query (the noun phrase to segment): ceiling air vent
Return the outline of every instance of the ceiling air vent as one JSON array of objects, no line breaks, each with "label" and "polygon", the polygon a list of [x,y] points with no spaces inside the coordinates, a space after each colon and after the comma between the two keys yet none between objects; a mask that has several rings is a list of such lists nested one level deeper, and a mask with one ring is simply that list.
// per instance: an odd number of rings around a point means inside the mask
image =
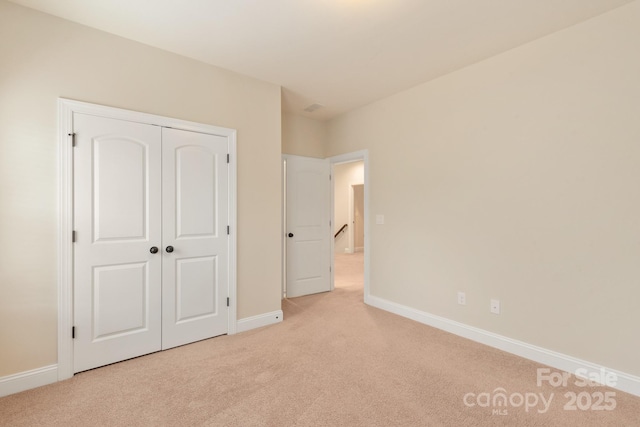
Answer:
[{"label": "ceiling air vent", "polygon": [[305,111],[310,113],[314,111],[324,107],[323,105],[316,103],[315,103],[306,107],[304,110]]}]

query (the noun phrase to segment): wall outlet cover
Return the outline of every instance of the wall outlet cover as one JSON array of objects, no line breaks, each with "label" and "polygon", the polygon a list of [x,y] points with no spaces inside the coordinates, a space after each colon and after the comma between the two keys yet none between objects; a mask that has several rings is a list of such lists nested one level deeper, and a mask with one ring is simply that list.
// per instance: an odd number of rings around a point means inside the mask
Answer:
[{"label": "wall outlet cover", "polygon": [[500,301],[496,299],[491,299],[490,304],[490,309],[491,313],[498,314],[500,314]]},{"label": "wall outlet cover", "polygon": [[459,292],[461,291],[457,292],[457,298],[458,304],[462,305],[466,305],[466,296],[465,292]]}]

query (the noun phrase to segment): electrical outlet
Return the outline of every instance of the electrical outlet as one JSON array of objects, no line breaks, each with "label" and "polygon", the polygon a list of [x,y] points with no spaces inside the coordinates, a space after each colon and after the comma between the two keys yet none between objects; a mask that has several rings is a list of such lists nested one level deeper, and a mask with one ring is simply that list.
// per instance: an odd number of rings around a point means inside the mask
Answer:
[{"label": "electrical outlet", "polygon": [[457,292],[457,298],[458,304],[462,305],[466,305],[466,297],[465,292]]},{"label": "electrical outlet", "polygon": [[491,313],[498,314],[500,314],[500,301],[496,299],[491,299],[490,304],[490,309]]}]

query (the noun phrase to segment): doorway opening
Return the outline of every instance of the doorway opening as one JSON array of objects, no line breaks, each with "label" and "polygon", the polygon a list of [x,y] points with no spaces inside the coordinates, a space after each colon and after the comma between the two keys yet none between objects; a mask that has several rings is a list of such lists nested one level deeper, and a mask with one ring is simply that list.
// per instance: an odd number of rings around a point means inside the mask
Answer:
[{"label": "doorway opening", "polygon": [[364,290],[365,232],[365,197],[364,160],[358,159],[334,164],[332,169],[333,195],[333,216],[332,223],[334,227],[333,257],[334,271],[333,279],[334,289]]},{"label": "doorway opening", "polygon": [[[283,154],[283,229],[282,246],[283,270],[282,299],[336,290],[336,270],[339,289],[343,280],[357,284],[355,289],[362,293],[364,302],[369,304],[370,248],[369,220],[368,149],[322,159]],[[335,178],[337,169],[338,181],[342,181],[340,169],[344,163],[360,170],[338,187],[336,196]],[[354,261],[354,265],[346,268],[358,276],[349,278],[342,274],[344,267],[342,261]],[[344,212],[336,219],[334,214],[336,205]]]}]

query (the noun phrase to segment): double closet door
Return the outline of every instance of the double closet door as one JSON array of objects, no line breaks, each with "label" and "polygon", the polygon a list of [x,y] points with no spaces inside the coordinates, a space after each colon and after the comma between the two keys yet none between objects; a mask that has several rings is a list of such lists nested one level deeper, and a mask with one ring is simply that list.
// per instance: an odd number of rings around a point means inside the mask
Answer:
[{"label": "double closet door", "polygon": [[228,142],[225,137],[89,115],[74,113],[73,124],[76,144],[74,150],[74,227],[76,238],[74,245],[74,373],[164,349],[228,333],[228,256]]}]

